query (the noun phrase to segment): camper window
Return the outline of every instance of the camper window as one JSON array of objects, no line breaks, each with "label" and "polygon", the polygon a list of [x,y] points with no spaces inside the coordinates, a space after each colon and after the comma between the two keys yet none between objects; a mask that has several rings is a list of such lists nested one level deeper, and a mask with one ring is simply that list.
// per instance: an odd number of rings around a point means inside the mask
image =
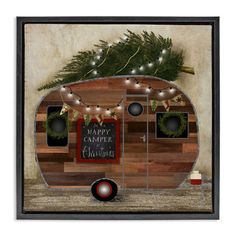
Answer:
[{"label": "camper window", "polygon": [[157,112],[156,115],[156,138],[188,138],[188,113],[184,112]]}]

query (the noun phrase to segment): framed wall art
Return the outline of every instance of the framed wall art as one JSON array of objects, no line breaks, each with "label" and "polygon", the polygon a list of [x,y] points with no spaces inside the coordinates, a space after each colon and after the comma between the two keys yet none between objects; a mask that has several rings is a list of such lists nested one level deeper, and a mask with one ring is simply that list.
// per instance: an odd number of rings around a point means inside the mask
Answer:
[{"label": "framed wall art", "polygon": [[17,219],[213,219],[219,219],[219,17],[18,17],[17,22],[17,214]]}]

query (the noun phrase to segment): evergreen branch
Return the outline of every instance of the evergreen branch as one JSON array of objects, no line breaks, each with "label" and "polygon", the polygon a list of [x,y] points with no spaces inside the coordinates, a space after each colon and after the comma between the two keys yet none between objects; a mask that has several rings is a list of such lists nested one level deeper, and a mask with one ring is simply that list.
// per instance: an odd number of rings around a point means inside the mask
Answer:
[{"label": "evergreen branch", "polygon": [[116,74],[123,70],[129,63],[132,58],[139,52],[140,48],[140,46],[139,46],[136,52],[131,56],[123,67],[117,71],[116,71],[115,75]]},{"label": "evergreen branch", "polygon": [[156,74],[158,71],[158,65],[156,69],[153,74],[153,75],[157,75]]},{"label": "evergreen branch", "polygon": [[[124,34],[127,39],[120,39],[118,43],[114,43],[110,47],[108,42],[101,40],[95,46],[97,50],[83,51],[80,51],[55,75],[53,80],[41,86],[38,90],[47,89],[81,80],[97,78],[97,76],[102,77],[112,76],[118,74],[129,75],[132,69],[134,69],[136,75],[154,75],[168,81],[173,81],[177,79],[180,72],[184,72],[194,74],[194,70],[189,67],[183,66],[183,53],[172,50],[172,40],[169,38],[164,38],[160,35],[156,36],[153,32],[149,33],[145,31],[141,34],[134,33],[128,30],[128,32]],[[157,61],[161,57],[163,58],[162,62]],[[90,72],[97,71],[97,73],[92,73]],[[99,49],[99,55],[97,51]],[[153,66],[148,66],[150,64]]]},{"label": "evergreen branch", "polygon": [[94,68],[89,71],[83,76],[81,77],[84,78],[85,77],[90,73],[96,69]]},{"label": "evergreen branch", "polygon": [[109,52],[110,48],[108,48],[106,55],[104,59],[98,66],[98,68],[104,64],[107,58],[107,56]]}]

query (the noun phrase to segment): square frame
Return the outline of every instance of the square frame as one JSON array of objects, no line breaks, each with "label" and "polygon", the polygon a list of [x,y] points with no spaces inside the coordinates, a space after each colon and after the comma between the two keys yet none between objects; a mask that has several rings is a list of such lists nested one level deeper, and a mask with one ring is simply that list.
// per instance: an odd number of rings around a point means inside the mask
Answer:
[{"label": "square frame", "polygon": [[[82,158],[78,150],[80,150],[82,141],[81,138],[82,132],[80,128],[83,123],[84,123],[84,119],[80,118],[77,121],[77,131],[78,135],[77,140],[78,140],[77,145],[77,153],[76,162],[79,163],[112,163],[110,164],[119,163],[120,161],[120,143],[119,145],[120,139],[120,125],[119,120],[109,119],[105,119],[104,118],[103,123],[113,123],[115,126],[116,135],[115,136],[115,159],[113,160],[110,159],[106,160],[105,159],[101,160],[97,159],[97,160],[86,159],[88,160]],[[96,119],[92,119],[91,122],[96,122]]]},{"label": "square frame", "polygon": [[[220,127],[220,101],[219,60],[219,17],[17,17],[17,70],[16,81],[17,87],[16,106],[17,104],[16,113],[17,130],[16,141],[16,169],[17,173],[16,177],[17,191],[17,219],[42,219],[93,220],[136,220],[177,219],[219,219],[219,180],[220,176],[219,172],[220,168],[219,163]],[[30,212],[24,211],[24,100],[25,98],[24,83],[25,68],[24,70],[25,47],[24,43],[25,39],[24,35],[25,33],[24,28],[25,24],[69,24],[150,24],[165,25],[169,24],[176,25],[212,25],[212,116],[212,174],[213,178],[212,187],[212,213],[196,212],[181,212],[176,213],[170,212],[156,212],[128,213],[123,212],[115,213],[98,212],[94,213],[60,212]]]},{"label": "square frame", "polygon": [[[167,112],[156,112],[155,115],[156,122],[155,123],[155,139],[161,140],[166,139],[172,139],[173,137],[157,137],[158,122],[157,119],[158,114],[162,114]],[[178,138],[184,139],[188,139],[189,137],[189,122],[186,123],[188,123],[187,126],[187,137],[175,137],[175,138],[179,139]],[[187,114],[187,120],[189,120],[189,112],[178,112],[181,113]]]}]

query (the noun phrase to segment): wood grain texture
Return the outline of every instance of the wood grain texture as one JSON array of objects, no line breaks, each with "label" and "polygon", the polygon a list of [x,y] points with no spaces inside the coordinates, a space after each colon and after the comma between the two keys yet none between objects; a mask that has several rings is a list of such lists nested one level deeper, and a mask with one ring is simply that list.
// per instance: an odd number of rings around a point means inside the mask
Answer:
[{"label": "wood grain texture", "polygon": [[[164,106],[159,105],[154,113],[150,106],[150,101],[146,102],[146,97],[137,97],[141,94],[146,95],[144,90],[126,86],[122,78],[110,79],[105,79],[74,84],[70,86],[74,92],[80,95],[89,105],[114,106],[125,94],[130,95],[124,101],[124,160],[122,155],[119,164],[76,163],[77,148],[77,127],[75,121],[71,121],[71,125],[69,134],[67,147],[49,147],[47,144],[47,137],[45,128],[45,124],[47,117],[47,106],[62,106],[59,90],[53,91],[46,96],[40,104],[37,111],[35,122],[36,149],[37,159],[39,163],[40,169],[48,186],[55,188],[69,188],[89,186],[94,180],[105,177],[113,179],[121,186],[129,188],[175,188],[179,186],[189,174],[198,156],[198,137],[197,118],[192,105],[186,96],[182,96],[185,102],[185,106],[172,102],[170,111],[184,112],[188,112],[189,130],[188,138],[184,138],[155,139],[155,112],[165,112]],[[154,92],[169,86],[168,82],[151,78],[139,78],[137,79],[151,85],[154,93],[149,95],[149,100],[155,97]],[[144,107],[144,112],[141,116],[135,117],[130,116],[127,111],[128,104],[139,101]],[[64,100],[71,106],[84,112],[83,107],[77,107],[69,97],[65,93],[63,96]],[[147,143],[143,143],[141,138],[147,131],[147,117],[149,121],[148,150],[147,155]],[[121,152],[123,139],[122,126],[122,110],[118,115],[121,119]],[[176,94],[180,94],[180,91],[176,90]]]},{"label": "wood grain texture", "polygon": [[52,162],[48,161],[42,162],[44,161],[40,161],[40,165],[39,163],[42,172],[44,173],[51,172],[60,172],[60,173],[64,171],[64,162],[62,161]]},{"label": "wood grain texture", "polygon": [[103,178],[105,177],[105,173],[103,172],[88,172],[72,173],[54,172],[55,173],[49,172],[44,172],[44,177],[48,184],[48,185],[63,186],[87,186],[92,184],[96,179]]}]

